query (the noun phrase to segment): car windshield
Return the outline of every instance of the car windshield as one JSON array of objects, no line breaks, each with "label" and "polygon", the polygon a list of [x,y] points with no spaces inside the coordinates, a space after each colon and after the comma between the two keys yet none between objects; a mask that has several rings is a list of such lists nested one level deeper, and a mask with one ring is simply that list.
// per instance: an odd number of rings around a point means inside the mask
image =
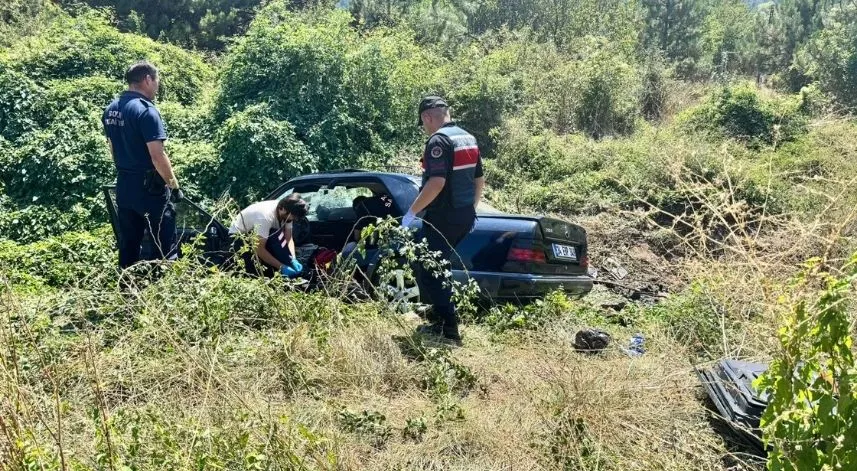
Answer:
[{"label": "car windshield", "polygon": [[[359,196],[370,197],[374,194],[371,189],[360,185],[352,186],[337,185],[332,187],[323,186],[314,191],[306,191],[300,192],[302,199],[308,203],[307,220],[312,221],[349,220],[355,220],[356,216],[352,207],[354,199]],[[278,200],[284,198],[293,193],[294,189],[290,188],[279,196]]]}]

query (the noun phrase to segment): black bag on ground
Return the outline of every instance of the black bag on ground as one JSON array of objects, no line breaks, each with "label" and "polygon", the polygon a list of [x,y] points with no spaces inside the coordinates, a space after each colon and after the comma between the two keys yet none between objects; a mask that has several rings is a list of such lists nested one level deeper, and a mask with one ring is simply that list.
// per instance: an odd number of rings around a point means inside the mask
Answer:
[{"label": "black bag on ground", "polygon": [[607,332],[599,329],[585,329],[576,333],[575,336],[574,346],[577,351],[588,353],[597,353],[603,350],[609,345],[611,338]]}]

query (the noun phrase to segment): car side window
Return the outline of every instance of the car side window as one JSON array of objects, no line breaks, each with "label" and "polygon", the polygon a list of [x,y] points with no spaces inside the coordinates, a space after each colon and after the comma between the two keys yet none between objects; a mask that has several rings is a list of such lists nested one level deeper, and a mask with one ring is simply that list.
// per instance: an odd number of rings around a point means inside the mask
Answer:
[{"label": "car side window", "polygon": [[[353,200],[359,196],[372,196],[373,192],[369,188],[361,187],[334,186],[329,188],[324,187],[312,192],[302,192],[301,196],[309,205],[307,219],[312,222],[317,221],[352,221],[357,219],[352,206]],[[278,197],[281,199],[293,193],[291,188]]]},{"label": "car side window", "polygon": [[206,232],[213,222],[212,217],[208,214],[194,206],[186,201],[180,201],[174,204],[176,220],[176,228],[177,232],[198,233],[202,233]]}]

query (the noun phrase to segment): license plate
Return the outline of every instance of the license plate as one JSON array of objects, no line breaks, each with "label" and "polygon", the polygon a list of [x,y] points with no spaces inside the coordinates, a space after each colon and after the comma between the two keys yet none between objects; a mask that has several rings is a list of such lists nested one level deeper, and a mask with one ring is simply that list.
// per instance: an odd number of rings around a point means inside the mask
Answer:
[{"label": "license plate", "polygon": [[560,258],[572,260],[577,261],[577,256],[575,248],[571,246],[553,243],[553,250],[555,257]]}]

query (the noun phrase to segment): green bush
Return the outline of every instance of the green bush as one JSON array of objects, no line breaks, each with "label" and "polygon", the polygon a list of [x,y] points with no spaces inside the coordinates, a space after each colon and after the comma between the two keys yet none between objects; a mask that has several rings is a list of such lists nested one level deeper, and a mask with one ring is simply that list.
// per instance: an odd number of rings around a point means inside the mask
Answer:
[{"label": "green bush", "polygon": [[81,110],[89,110],[100,113],[124,88],[123,83],[118,80],[101,76],[88,76],[78,78],[55,80],[48,81],[44,87],[45,92],[37,104],[38,114],[45,119],[51,119],[66,108],[73,108]]},{"label": "green bush", "polygon": [[669,169],[670,159],[675,159],[676,155],[668,155],[663,146],[665,140],[651,133],[643,133],[631,138],[595,141],[578,134],[562,136],[546,131],[539,135],[531,135],[520,122],[514,120],[507,123],[499,133],[497,158],[487,163],[488,176],[493,188],[503,190],[496,198],[506,204],[543,211],[579,214],[596,213],[613,205],[632,206],[637,204],[637,198],[655,199],[673,185]]},{"label": "green bush", "polygon": [[95,196],[102,185],[113,180],[113,165],[100,124],[100,114],[82,115],[71,107],[61,111],[51,125],[44,130],[32,132],[22,137],[9,152],[0,157],[0,178],[5,188],[5,193],[19,206],[35,204],[56,206],[60,210],[65,210],[89,197]]},{"label": "green bush", "polygon": [[42,240],[23,245],[10,241],[0,241],[0,266],[5,273],[9,274],[13,281],[25,279],[34,280],[55,287],[71,286],[83,282],[90,276],[113,272],[116,265],[114,250],[114,238],[109,227],[104,226],[94,232],[57,232]]},{"label": "green bush", "polygon": [[68,231],[84,231],[93,229],[107,221],[106,207],[103,197],[97,196],[88,197],[68,208],[61,209],[54,206],[35,204],[28,204],[21,206],[14,204],[7,196],[0,194],[0,239],[8,239],[23,243],[33,242]]},{"label": "green bush", "polygon": [[579,134],[561,136],[548,131],[533,135],[519,120],[509,120],[498,132],[497,158],[486,162],[492,201],[512,211],[530,210],[571,214],[595,214],[607,209],[651,209],[650,205],[676,215],[693,213],[704,219],[714,216],[704,199],[718,207],[724,194],[750,212],[765,210],[769,214],[781,214],[794,211],[809,214],[822,207],[825,180],[812,180],[815,176],[831,178],[854,167],[851,156],[835,150],[847,145],[853,125],[842,123],[825,131],[819,129],[781,146],[757,151],[737,142],[711,142],[664,127],[643,127],[632,136],[594,141]]},{"label": "green bush", "polygon": [[526,53],[534,46],[522,41],[508,44],[486,55],[481,47],[474,45],[459,53],[459,57],[450,67],[449,82],[444,87],[449,89],[445,97],[450,104],[454,119],[477,138],[483,156],[494,157],[496,143],[490,132],[500,127],[509,113],[518,109],[522,85],[521,71]]},{"label": "green bush", "polygon": [[2,57],[5,63],[36,81],[65,80],[93,76],[99,76],[121,81],[127,68],[131,63],[145,59],[154,63],[161,70],[162,82],[160,99],[178,101],[185,104],[192,103],[201,90],[214,78],[212,70],[199,57],[174,46],[157,43],[147,38],[119,32],[108,24],[107,19],[100,13],[93,11],[85,11],[77,17],[63,15],[33,37],[25,38],[11,47]]},{"label": "green bush", "polygon": [[126,0],[119,2],[112,0],[59,0],[62,4],[79,9],[81,3],[97,8],[110,8],[115,12],[116,22],[121,30],[148,36],[153,39],[180,45],[186,48],[217,50],[223,49],[231,37],[243,31],[251,20],[261,0],[207,0],[154,2],[147,0]]},{"label": "green bush", "polygon": [[209,94],[203,94],[198,103],[191,106],[186,106],[174,101],[158,102],[157,107],[162,116],[169,140],[182,140],[195,141],[202,140],[211,141],[215,130],[212,107]]},{"label": "green bush", "polygon": [[226,188],[220,188],[221,182],[219,170],[220,161],[216,147],[207,141],[193,141],[167,140],[167,151],[169,155],[178,179],[186,194],[196,202],[201,203],[207,198],[218,198]]},{"label": "green bush", "polygon": [[319,158],[319,167],[325,169],[355,165],[365,157],[380,163],[391,157],[397,146],[416,144],[418,135],[415,107],[419,95],[429,88],[440,68],[432,66],[437,60],[415,45],[407,32],[381,30],[362,35],[350,26],[351,17],[343,11],[318,12],[315,16],[298,16],[288,12],[284,2],[274,2],[260,12],[250,29],[225,60],[220,94],[216,110],[220,121],[224,121],[233,113],[257,104],[268,103],[272,120],[291,122],[297,137]]},{"label": "green bush", "polygon": [[768,469],[772,471],[788,471],[810,469],[854,469],[857,465],[857,436],[853,432],[857,423],[857,364],[854,354],[854,320],[851,302],[854,298],[854,283],[857,276],[857,254],[853,254],[835,276],[821,271],[822,260],[811,260],[795,281],[789,294],[788,311],[782,318],[777,335],[780,347],[768,370],[756,382],[756,386],[768,393],[770,400],[761,420],[761,428],[769,453]]},{"label": "green bush", "polygon": [[668,74],[661,59],[653,59],[646,63],[641,71],[642,77],[642,85],[640,101],[640,111],[643,117],[647,120],[656,122],[661,120],[665,116],[669,95],[667,89],[667,84],[669,79]]},{"label": "green bush", "polygon": [[50,80],[41,85],[37,84],[23,73],[15,71],[12,67],[0,62],[0,135],[9,140],[14,141],[28,132],[44,128],[50,125],[56,117],[64,112],[86,114],[97,112],[99,116],[101,112],[124,87],[119,81],[105,77],[93,76],[59,80]]},{"label": "green bush", "polygon": [[14,140],[22,135],[39,127],[45,121],[37,114],[37,105],[42,99],[43,89],[23,73],[17,72],[0,60],[0,136],[8,140]]},{"label": "green bush", "polygon": [[580,132],[597,139],[605,136],[630,134],[634,128],[639,109],[641,81],[633,64],[628,62],[601,38],[587,38],[582,47],[579,60],[560,59],[554,68],[540,74],[536,73],[536,78],[528,87],[526,101],[535,104],[527,108],[527,115],[532,123],[559,133]]},{"label": "green bush", "polygon": [[496,333],[501,333],[510,330],[536,330],[552,322],[559,320],[565,316],[581,317],[586,315],[588,308],[584,303],[571,301],[563,291],[557,290],[546,295],[544,299],[538,299],[534,303],[521,306],[510,304],[492,307],[483,320]]},{"label": "green bush", "polygon": [[755,87],[749,83],[732,86],[726,86],[713,93],[705,103],[683,113],[679,118],[686,128],[692,131],[721,137],[734,138],[745,142],[753,148],[765,144],[770,145],[792,140],[805,132],[807,119],[801,111],[801,101],[799,97],[773,98],[763,98]]},{"label": "green bush", "polygon": [[0,49],[7,47],[12,44],[20,37],[32,34],[51,22],[56,17],[63,14],[60,7],[50,0],[5,0],[0,6]]},{"label": "green bush", "polygon": [[703,355],[707,352],[716,351],[721,343],[724,334],[721,328],[721,318],[725,319],[725,315],[720,311],[724,308],[716,306],[706,294],[705,285],[696,282],[682,292],[669,298],[664,301],[645,310],[644,316],[659,322],[671,336],[681,343],[691,347],[699,354]]},{"label": "green bush", "polygon": [[231,195],[242,204],[247,204],[292,177],[316,170],[319,161],[296,136],[294,127],[289,122],[272,119],[268,106],[262,105],[255,105],[230,117],[221,127],[216,138],[219,153],[218,178],[213,191],[220,192],[228,188]]}]

